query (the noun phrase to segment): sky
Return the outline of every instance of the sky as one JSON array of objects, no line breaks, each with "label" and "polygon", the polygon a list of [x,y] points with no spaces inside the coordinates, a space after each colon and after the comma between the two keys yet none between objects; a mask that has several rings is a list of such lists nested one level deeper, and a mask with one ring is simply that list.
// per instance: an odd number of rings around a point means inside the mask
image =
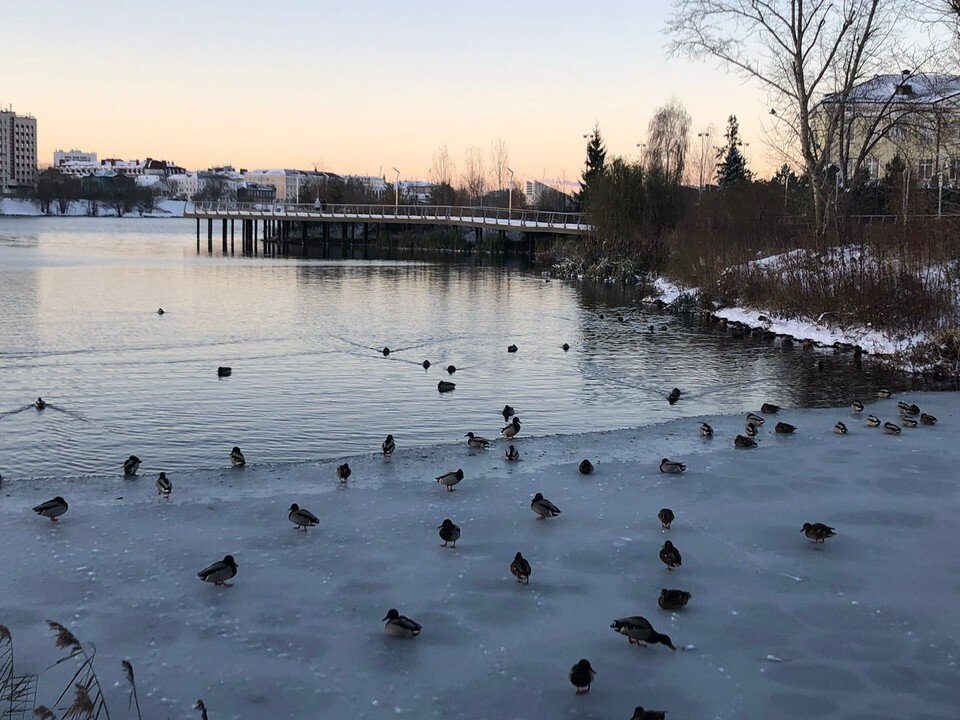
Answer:
[{"label": "sky", "polygon": [[0,0],[0,105],[38,117],[39,164],[50,165],[54,149],[83,149],[104,157],[168,159],[193,170],[227,163],[239,168],[292,167],[394,177],[396,167],[402,179],[428,178],[433,154],[444,144],[461,172],[467,147],[489,148],[498,137],[506,142],[517,178],[576,179],[582,169],[586,134],[599,122],[609,153],[636,157],[654,108],[676,96],[693,116],[693,134],[715,125],[712,141],[720,142],[727,115],[737,114],[752,167],[765,175],[776,156],[763,145],[764,91],[710,64],[668,57],[664,29],[671,3],[667,0],[460,2],[454,0],[326,1],[167,0],[157,3],[104,0],[23,2]]}]

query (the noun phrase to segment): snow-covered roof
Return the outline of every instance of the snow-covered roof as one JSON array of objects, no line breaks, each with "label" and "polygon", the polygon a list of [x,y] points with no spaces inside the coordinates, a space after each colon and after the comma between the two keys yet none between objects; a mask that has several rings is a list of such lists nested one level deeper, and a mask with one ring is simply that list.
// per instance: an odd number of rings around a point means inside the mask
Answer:
[{"label": "snow-covered roof", "polygon": [[[891,102],[917,104],[936,104],[947,101],[956,102],[960,97],[960,76],[956,75],[925,73],[910,74],[905,73],[878,75],[851,88],[849,102],[875,104]],[[825,96],[822,102],[826,104],[836,103],[842,100],[842,93],[832,93]]]}]

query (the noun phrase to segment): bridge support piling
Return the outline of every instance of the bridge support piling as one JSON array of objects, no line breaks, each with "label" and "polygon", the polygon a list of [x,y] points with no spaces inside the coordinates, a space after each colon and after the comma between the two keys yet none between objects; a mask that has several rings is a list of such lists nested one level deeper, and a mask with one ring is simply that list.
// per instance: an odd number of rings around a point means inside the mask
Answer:
[{"label": "bridge support piling", "polygon": [[199,216],[196,220],[196,251],[199,256],[200,253],[200,220]]},{"label": "bridge support piling", "polygon": [[221,234],[222,236],[222,253],[225,255],[227,252],[227,221],[225,218],[222,222]]},{"label": "bridge support piling", "polygon": [[235,232],[234,219],[230,219],[230,252],[232,256],[234,253],[234,244]]},{"label": "bridge support piling", "polygon": [[207,237],[208,253],[212,253],[213,249],[213,219],[208,219],[207,224]]}]

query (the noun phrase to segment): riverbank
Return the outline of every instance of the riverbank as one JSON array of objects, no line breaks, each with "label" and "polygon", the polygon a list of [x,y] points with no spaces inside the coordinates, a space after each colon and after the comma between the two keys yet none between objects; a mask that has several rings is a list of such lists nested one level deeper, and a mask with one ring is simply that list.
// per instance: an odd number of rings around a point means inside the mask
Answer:
[{"label": "riverbank", "polygon": [[[39,203],[32,200],[16,198],[0,198],[0,216],[21,217],[82,217],[91,216],[87,201],[81,200],[71,200],[66,213],[55,212],[46,215],[40,211]],[[152,211],[143,213],[133,212],[129,213],[123,217],[164,218],[183,218],[186,207],[192,203],[186,201],[172,200],[159,200]],[[99,203],[96,217],[109,217],[116,214],[104,203]]]},{"label": "riverbank", "polygon": [[[323,707],[332,717],[397,717],[627,717],[637,703],[683,717],[905,717],[952,718],[959,701],[960,624],[953,615],[960,562],[953,519],[960,507],[960,487],[947,479],[960,460],[960,446],[949,442],[959,421],[955,394],[912,393],[869,403],[866,411],[896,421],[896,400],[915,402],[941,422],[891,437],[869,428],[847,409],[786,410],[768,419],[755,450],[735,450],[731,438],[742,429],[742,414],[678,420],[634,430],[517,439],[521,462],[507,463],[504,442],[472,455],[464,444],[411,448],[420,438],[402,442],[390,461],[374,453],[319,462],[169,475],[175,488],[169,502],[156,498],[153,467],[131,482],[114,475],[90,482],[16,480],[4,484],[0,506],[5,625],[13,632],[18,673],[41,673],[38,703],[52,703],[70,677],[70,664],[44,672],[59,656],[43,620],[61,620],[80,640],[97,645],[96,667],[112,708],[127,704],[119,660],[133,661],[145,716],[193,717],[192,704],[202,696],[213,717],[301,717],[305,707]],[[631,646],[608,627],[613,617],[642,613],[679,648]],[[235,555],[240,571],[231,589],[200,584],[196,571],[227,553]],[[391,606],[424,624],[423,636],[408,642],[385,638],[380,620]],[[590,659],[598,674],[590,695],[576,698],[565,674],[581,656]],[[55,525],[30,513],[31,506],[56,494],[67,498],[71,510]],[[682,588],[694,593],[688,608],[673,614],[656,607],[660,587]],[[285,518],[292,501],[318,514],[320,527],[298,533]],[[559,518],[539,522],[529,510],[530,497],[539,490],[564,511]],[[812,545],[798,531],[808,521],[827,522],[839,533],[824,545]],[[448,516],[464,530],[456,549],[441,549],[436,526]],[[668,573],[656,555],[666,536],[683,552],[683,567]],[[507,567],[519,549],[534,567],[529,587],[516,584]],[[460,466],[466,476],[453,493],[443,491],[433,477]],[[657,471],[663,455],[688,462],[687,474],[673,477]],[[678,516],[668,536],[661,532],[656,510],[666,505]],[[338,487],[333,469],[346,459],[354,470],[347,487]],[[775,436],[770,428],[777,418],[797,425],[796,436]],[[496,415],[475,430],[492,437],[501,423]],[[697,436],[702,418],[716,429],[712,441]],[[590,477],[576,472],[583,457],[597,466]],[[839,437],[830,430],[842,418],[851,433]]]}]

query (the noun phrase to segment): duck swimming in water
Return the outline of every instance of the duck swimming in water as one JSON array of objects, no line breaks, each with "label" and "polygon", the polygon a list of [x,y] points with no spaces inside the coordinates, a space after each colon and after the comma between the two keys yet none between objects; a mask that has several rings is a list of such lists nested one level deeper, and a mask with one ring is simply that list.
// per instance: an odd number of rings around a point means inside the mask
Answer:
[{"label": "duck swimming in water", "polygon": [[591,687],[592,681],[596,674],[589,661],[585,659],[582,659],[572,667],[568,676],[571,683],[576,689],[576,694],[580,695],[589,693]]},{"label": "duck swimming in water", "polygon": [[518,347],[514,344],[510,344],[512,345],[508,346],[507,351],[509,353],[515,353],[518,351]]},{"label": "duck swimming in water", "polygon": [[619,633],[626,636],[630,644],[637,644],[641,647],[645,647],[649,644],[662,644],[674,651],[676,650],[669,636],[657,632],[646,618],[639,616],[629,616],[616,619],[611,623],[610,627]]},{"label": "duck swimming in water", "polygon": [[227,366],[221,366],[217,368],[217,373],[218,377],[228,377],[232,375],[232,368]]},{"label": "duck swimming in water", "polygon": [[457,540],[461,537],[461,531],[460,527],[447,518],[442,523],[438,528],[440,537],[443,541],[443,547],[447,547],[449,542],[451,545],[455,549]]},{"label": "duck swimming in water", "polygon": [[172,484],[164,472],[160,472],[156,482],[157,491],[159,495],[169,498],[172,492]]},{"label": "duck swimming in water", "polygon": [[137,456],[131,455],[124,462],[122,467],[125,476],[132,476],[136,474],[141,462]]},{"label": "duck swimming in water", "polygon": [[658,513],[657,516],[661,523],[663,531],[669,530],[675,518],[674,512],[668,508],[661,508]]},{"label": "duck swimming in water", "polygon": [[44,410],[47,404],[42,398],[43,397],[38,397],[34,405],[37,410],[40,411]]},{"label": "duck swimming in water", "polygon": [[306,531],[308,527],[312,527],[319,524],[319,520],[314,514],[294,503],[290,507],[288,515],[289,521],[295,525],[295,529]]},{"label": "duck swimming in water", "polygon": [[455,383],[447,381],[439,381],[437,388],[440,393],[445,393],[452,392],[456,387]]},{"label": "duck swimming in water", "polygon": [[680,389],[675,387],[669,394],[667,398],[669,404],[674,405],[680,399],[681,393]]},{"label": "duck swimming in water", "polygon": [[520,454],[514,445],[509,445],[506,451],[505,456],[508,461],[518,461],[520,458]]},{"label": "duck swimming in water", "polygon": [[472,432],[468,432],[465,436],[467,439],[467,444],[470,449],[487,449],[490,443],[487,439],[476,435]]},{"label": "duck swimming in water", "polygon": [[681,462],[672,461],[667,458],[663,458],[659,466],[660,473],[675,474],[682,474],[686,469],[686,465]]},{"label": "duck swimming in water", "polygon": [[226,582],[236,576],[238,567],[232,555],[226,555],[223,560],[215,562],[199,572],[198,577],[205,582],[211,582],[218,586],[223,586],[230,587],[230,584]]},{"label": "duck swimming in water", "polygon": [[811,523],[807,522],[802,525],[801,531],[808,538],[817,543],[823,543],[826,539],[836,535],[835,529],[822,523]]},{"label": "duck swimming in water", "polygon": [[505,422],[507,421],[516,414],[514,408],[508,404],[506,404],[501,412]]},{"label": "duck swimming in water", "polygon": [[233,466],[237,468],[241,468],[245,466],[245,458],[239,446],[234,446],[231,451],[230,455],[230,459]]},{"label": "duck swimming in water", "polygon": [[546,518],[555,517],[561,514],[561,510],[551,502],[545,499],[542,494],[537,492],[531,502],[531,510],[538,515],[538,519],[542,519]]},{"label": "duck swimming in water", "polygon": [[570,347],[571,346],[567,343],[565,343],[561,346],[564,352],[565,352],[569,351]]},{"label": "duck swimming in water", "polygon": [[580,474],[584,475],[588,475],[592,473],[594,469],[594,467],[588,459],[583,459],[578,467]]},{"label": "duck swimming in water", "polygon": [[512,422],[501,429],[501,435],[509,440],[513,438],[521,431],[521,423],[518,417],[514,416]]},{"label": "duck swimming in water", "polygon": [[157,314],[161,316],[165,314],[165,312],[163,308],[161,307],[157,309]]},{"label": "duck swimming in water", "polygon": [[456,471],[446,473],[436,478],[437,482],[445,487],[447,490],[452,492],[454,490],[453,486],[459,483],[465,477],[461,468]]},{"label": "duck swimming in water", "polygon": [[705,422],[701,424],[699,432],[700,436],[706,438],[712,438],[714,433],[713,428],[707,423]]},{"label": "duck swimming in water", "polygon": [[394,609],[390,609],[387,614],[382,620],[385,624],[385,633],[390,637],[413,638],[419,636],[422,630],[422,626],[418,623],[407,617],[399,614],[398,610]]},{"label": "duck swimming in water", "polygon": [[660,608],[667,610],[674,611],[679,610],[686,606],[692,596],[690,592],[677,589],[669,589],[663,588],[658,598],[658,604]]},{"label": "duck swimming in water", "polygon": [[673,570],[674,568],[682,566],[682,558],[678,549],[668,540],[664,544],[659,553],[659,556],[662,562],[666,565],[668,570]]},{"label": "duck swimming in water", "polygon": [[446,367],[446,371],[451,375],[455,373],[457,369],[454,365],[451,364]]},{"label": "duck swimming in water", "polygon": [[382,454],[385,456],[391,456],[394,452],[396,448],[395,440],[392,434],[388,434],[383,442],[381,446]]},{"label": "duck swimming in water", "polygon": [[389,347],[383,347],[381,351],[382,355],[386,357],[390,355],[391,351]]},{"label": "duck swimming in water", "polygon": [[529,584],[529,579],[532,571],[530,563],[524,558],[520,552],[517,552],[514,559],[510,565],[510,571],[517,579],[517,583]]},{"label": "duck swimming in water", "polygon": [[421,364],[424,369],[427,370],[430,368],[431,364],[429,360],[425,359]]},{"label": "duck swimming in water", "polygon": [[33,511],[40,516],[49,518],[51,521],[56,522],[59,516],[63,515],[68,509],[68,504],[60,495],[54,498],[34,507]]}]

